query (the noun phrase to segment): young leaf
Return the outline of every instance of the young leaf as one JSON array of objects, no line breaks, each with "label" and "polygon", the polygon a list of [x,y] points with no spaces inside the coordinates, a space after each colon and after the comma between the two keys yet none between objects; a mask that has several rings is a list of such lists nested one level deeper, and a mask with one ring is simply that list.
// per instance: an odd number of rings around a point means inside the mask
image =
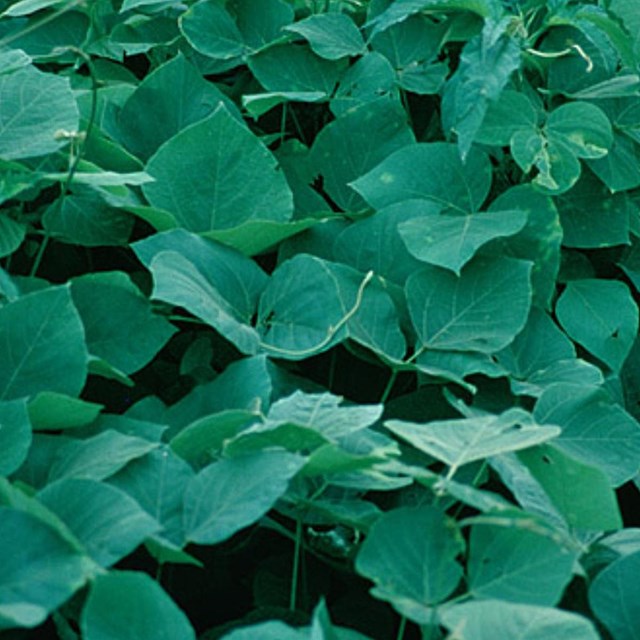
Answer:
[{"label": "young leaf", "polygon": [[509,344],[525,325],[531,303],[530,280],[531,263],[509,258],[490,259],[477,259],[467,265],[459,277],[438,267],[426,267],[409,277],[405,286],[410,315],[423,347],[434,349],[476,351],[489,353],[499,350]]},{"label": "young leaf", "polygon": [[[568,335],[583,346],[615,371],[619,372],[631,348],[638,330],[638,308],[625,284],[621,282],[591,279],[571,281],[556,304],[556,312],[558,319]],[[612,308],[617,309],[615,314],[609,313]]]},{"label": "young leaf", "polygon": [[235,120],[225,106],[220,106],[211,116],[182,130],[162,145],[149,161],[147,169],[156,181],[143,185],[143,191],[152,206],[174,213],[179,224],[189,230],[198,232],[235,227],[248,219],[260,219],[285,221],[291,218],[293,208],[291,191],[274,158],[265,146],[247,129]]},{"label": "young leaf", "polygon": [[381,516],[371,529],[357,556],[356,569],[358,573],[374,582],[372,593],[375,597],[389,602],[403,615],[418,623],[426,624],[431,621],[431,607],[447,598],[456,587],[462,575],[462,569],[455,558],[463,550],[463,542],[456,529],[441,511],[434,507],[423,507],[418,509],[405,508],[395,509]]},{"label": "young leaf", "polygon": [[83,637],[87,640],[137,640],[141,638],[154,638],[158,640],[195,640],[195,633],[185,614],[166,593],[159,584],[143,572],[122,571],[102,574],[94,580],[81,616],[80,625]]}]

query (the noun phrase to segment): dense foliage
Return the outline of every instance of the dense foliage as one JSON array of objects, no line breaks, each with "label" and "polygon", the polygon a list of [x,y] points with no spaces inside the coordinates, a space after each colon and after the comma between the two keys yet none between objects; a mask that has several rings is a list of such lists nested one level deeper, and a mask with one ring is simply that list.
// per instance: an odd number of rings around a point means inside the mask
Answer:
[{"label": "dense foliage", "polygon": [[637,339],[640,263],[640,13],[636,0],[190,0],[0,0],[0,605],[0,637],[102,640],[274,639],[638,639],[640,627],[640,478],[640,343]]}]

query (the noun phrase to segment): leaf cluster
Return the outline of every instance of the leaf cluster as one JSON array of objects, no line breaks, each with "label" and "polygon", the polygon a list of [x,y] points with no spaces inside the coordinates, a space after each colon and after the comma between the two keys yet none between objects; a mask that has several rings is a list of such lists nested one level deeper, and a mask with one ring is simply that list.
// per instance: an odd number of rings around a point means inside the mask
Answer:
[{"label": "leaf cluster", "polygon": [[640,344],[638,340],[640,277],[640,15],[635,0],[97,0],[3,0],[0,11],[0,633],[93,640],[300,639],[390,638],[631,640],[640,628],[638,488],[640,484]]}]

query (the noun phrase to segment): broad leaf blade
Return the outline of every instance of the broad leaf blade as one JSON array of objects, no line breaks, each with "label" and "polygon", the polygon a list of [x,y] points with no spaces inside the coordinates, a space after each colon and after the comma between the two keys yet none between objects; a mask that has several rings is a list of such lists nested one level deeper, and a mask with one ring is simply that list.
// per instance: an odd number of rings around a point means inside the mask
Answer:
[{"label": "broad leaf blade", "polygon": [[179,225],[196,232],[231,228],[251,219],[285,221],[291,218],[293,208],[291,191],[272,154],[252,133],[235,119],[224,106],[220,106],[211,116],[182,130],[162,145],[149,161],[147,169],[156,181],[143,185],[143,191],[152,206],[169,211],[174,215]]}]

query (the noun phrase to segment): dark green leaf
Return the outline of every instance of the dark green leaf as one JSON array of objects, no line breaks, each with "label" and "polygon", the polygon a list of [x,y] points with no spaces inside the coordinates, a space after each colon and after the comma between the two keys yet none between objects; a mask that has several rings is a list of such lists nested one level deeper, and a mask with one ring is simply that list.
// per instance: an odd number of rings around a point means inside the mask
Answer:
[{"label": "dark green leaf", "polygon": [[344,14],[338,13],[326,13],[313,15],[303,20],[287,26],[284,30],[299,34],[306,39],[314,52],[323,58],[334,60],[347,56],[354,56],[364,53],[365,48],[363,39],[357,27],[351,18]]},{"label": "dark green leaf", "polygon": [[78,314],[72,302],[69,286],[48,288],[25,296],[0,308],[0,361],[3,365],[0,369],[0,399],[5,400],[34,395],[42,391],[53,391],[73,396],[77,395],[84,385],[87,372],[87,352],[84,339],[84,331]]},{"label": "dark green leaf", "polygon": [[[593,279],[591,280],[577,280],[568,283],[566,288],[556,305],[556,312],[558,319],[568,335],[605,363],[616,372],[620,370],[633,344],[638,328],[638,309],[625,283]],[[616,310],[615,315],[610,313],[612,308]]]},{"label": "dark green leaf", "polygon": [[112,572],[98,576],[93,582],[80,621],[83,638],[87,640],[137,640],[141,638],[153,638],[159,640],[195,640],[195,634],[185,614],[166,593],[157,582],[142,572]]},{"label": "dark green leaf", "polygon": [[159,523],[145,512],[136,502],[122,491],[103,483],[86,479],[66,479],[49,485],[39,493],[39,499],[68,526],[71,531],[85,547],[90,557],[103,567],[110,566],[130,553],[148,536],[156,532],[160,527]]},{"label": "dark green leaf", "polygon": [[285,221],[292,216],[292,194],[273,156],[251,132],[239,123],[224,106],[219,106],[211,116],[182,130],[163,145],[149,161],[148,170],[156,181],[143,186],[143,190],[151,205],[174,214],[179,224],[192,231],[200,232],[235,227],[250,219]]},{"label": "dark green leaf", "polygon": [[463,165],[454,145],[438,142],[409,145],[389,155],[377,167],[350,184],[372,206],[378,209],[394,203],[410,199],[428,199],[440,205],[445,209],[451,209],[463,213],[468,213],[478,211],[488,194],[491,184],[491,167],[485,154],[479,151],[472,150]]},{"label": "dark green leaf", "polygon": [[455,528],[446,518],[441,511],[433,507],[423,507],[419,509],[402,508],[393,510],[384,515],[374,524],[361,548],[356,560],[356,571],[376,583],[371,593],[376,597],[389,602],[402,614],[419,623],[428,623],[431,619],[430,606],[441,602],[455,589],[462,575],[462,569],[455,559],[462,550],[463,542]]},{"label": "dark green leaf", "polygon": [[79,554],[73,546],[55,530],[36,517],[24,512],[1,506],[0,511],[0,559],[3,569],[0,573],[0,629],[19,627],[35,627],[41,623],[76,591],[81,588],[93,570],[93,563],[87,558]]},{"label": "dark green leaf", "polygon": [[187,540],[203,544],[215,544],[228,538],[238,531],[249,526],[265,514],[286,491],[290,480],[303,466],[305,459],[295,454],[276,450],[266,450],[251,455],[222,460],[208,466],[190,481],[184,494],[184,524]]},{"label": "dark green leaf", "polygon": [[25,400],[14,400],[6,402],[0,402],[0,475],[9,476],[19,468],[26,458],[32,441],[31,426]]},{"label": "dark green leaf", "polygon": [[531,267],[530,263],[510,258],[498,258],[493,260],[477,259],[467,265],[459,277],[439,267],[426,267],[409,277],[405,287],[411,318],[424,348],[434,349],[479,351],[490,353],[506,347],[524,327],[529,311],[531,300],[529,280]]}]

